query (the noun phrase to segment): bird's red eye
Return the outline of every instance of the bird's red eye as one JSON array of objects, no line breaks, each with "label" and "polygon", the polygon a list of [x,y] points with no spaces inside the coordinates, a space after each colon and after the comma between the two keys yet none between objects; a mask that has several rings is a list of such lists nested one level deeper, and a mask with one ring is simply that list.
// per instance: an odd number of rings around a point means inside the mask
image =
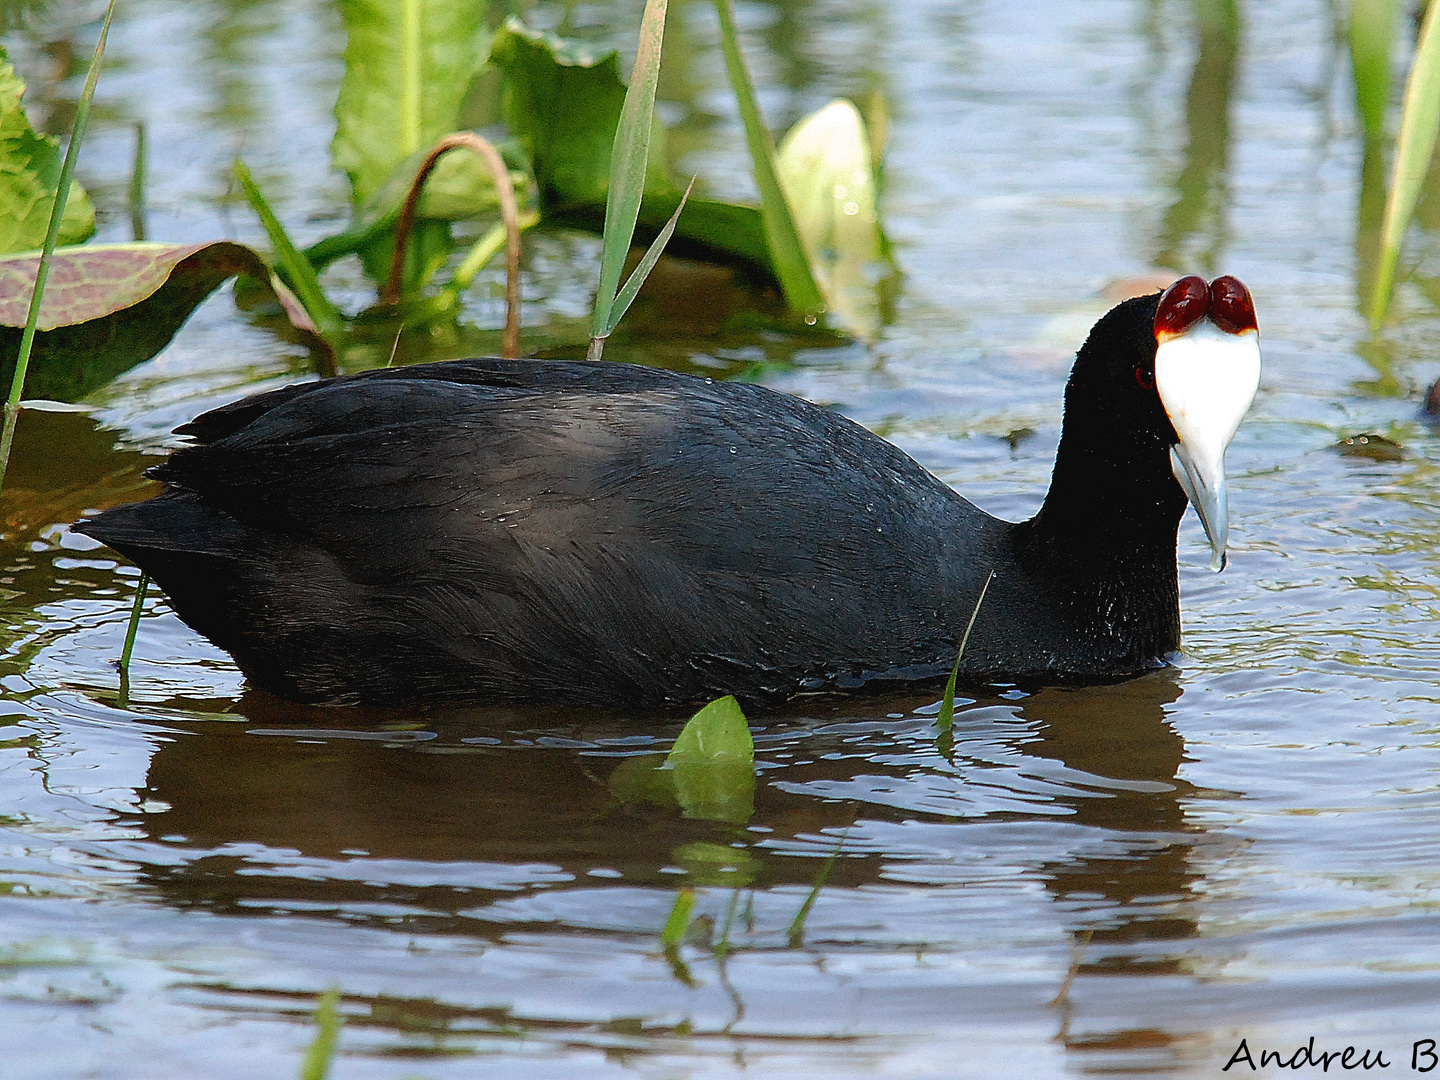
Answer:
[{"label": "bird's red eye", "polygon": [[1134,377],[1138,386],[1147,391],[1155,389],[1155,380],[1153,371],[1148,370],[1144,367],[1138,365],[1134,370]]}]

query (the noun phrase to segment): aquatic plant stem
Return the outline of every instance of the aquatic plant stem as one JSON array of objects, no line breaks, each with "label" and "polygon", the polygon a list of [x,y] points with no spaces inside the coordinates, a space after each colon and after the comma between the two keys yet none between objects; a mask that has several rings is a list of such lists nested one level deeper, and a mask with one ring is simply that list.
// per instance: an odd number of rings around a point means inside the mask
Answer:
[{"label": "aquatic plant stem", "polygon": [[746,134],[756,184],[761,196],[761,213],[772,263],[788,305],[809,323],[817,322],[824,315],[826,303],[815,277],[777,173],[774,143],[763,121],[741,50],[729,0],[714,0],[721,30],[722,45],[727,71]]},{"label": "aquatic plant stem", "polygon": [[787,932],[787,946],[792,949],[797,949],[803,946],[804,930],[808,916],[842,851],[849,834],[854,825],[853,820],[840,836],[835,849],[822,867],[811,890],[797,912]]},{"label": "aquatic plant stem", "polygon": [[123,679],[127,678],[130,663],[149,582],[148,574],[141,572],[129,619],[119,664]]},{"label": "aquatic plant stem", "polygon": [[425,182],[441,157],[450,150],[462,147],[470,148],[487,164],[494,178],[505,230],[507,255],[506,323],[502,344],[502,357],[518,358],[520,335],[520,230],[518,206],[510,173],[498,151],[489,141],[471,132],[460,132],[445,136],[431,149],[419,168],[404,203],[395,231],[395,250],[389,278],[380,299],[382,303],[392,305],[399,302],[402,287],[405,252]]},{"label": "aquatic plant stem", "polygon": [[70,138],[63,161],[26,320],[16,361],[10,391],[4,407],[3,427],[0,431],[0,489],[2,489],[12,445],[46,283],[75,171],[102,62],[116,1],[110,0],[84,86],[78,104]]},{"label": "aquatic plant stem", "polygon": [[1405,231],[1414,212],[1440,131],[1440,4],[1431,4],[1426,11],[1407,83],[1391,181],[1387,201],[1378,263],[1368,315],[1371,331],[1378,331],[1385,319],[1392,296],[1399,254]]}]

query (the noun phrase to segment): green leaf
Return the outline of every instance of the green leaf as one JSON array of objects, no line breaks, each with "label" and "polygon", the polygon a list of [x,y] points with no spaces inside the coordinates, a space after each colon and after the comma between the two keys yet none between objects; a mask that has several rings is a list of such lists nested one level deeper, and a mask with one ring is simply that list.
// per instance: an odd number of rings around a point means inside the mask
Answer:
[{"label": "green leaf", "polygon": [[[52,136],[37,134],[30,126],[20,102],[25,88],[0,46],[0,254],[37,249],[43,245],[63,163],[58,141]],[[78,244],[95,234],[94,208],[80,184],[72,182],[59,233],[60,245]]]},{"label": "green leaf", "polygon": [[337,1007],[340,997],[338,989],[330,988],[321,995],[314,1017],[317,1028],[317,1033],[302,1062],[299,1080],[326,1080],[329,1073],[342,1023]]},{"label": "green leaf", "polygon": [[947,736],[952,730],[955,696],[959,670],[968,641],[989,587],[996,573],[990,571],[981,589],[971,615],[961,639],[954,664],[945,689],[937,722],[938,728],[942,736]]},{"label": "green leaf", "polygon": [[234,164],[235,173],[249,201],[267,232],[274,250],[278,267],[296,293],[313,322],[333,345],[339,341],[343,328],[343,318],[324,293],[312,264],[299,252],[278,218],[273,212],[244,162],[237,158]]},{"label": "green leaf", "polygon": [[[197,305],[229,278],[241,273],[268,285],[282,304],[290,320],[312,347],[323,347],[317,332],[297,300],[271,274],[263,259],[250,248],[228,242],[187,244],[129,243],[57,248],[41,306],[33,355],[24,388],[26,397],[75,401],[164,348]],[[0,256],[0,378],[9,380],[33,289],[39,252]]]},{"label": "green leaf", "polygon": [[1377,329],[1383,322],[1390,302],[1401,243],[1415,208],[1440,131],[1440,4],[1431,4],[1427,9],[1407,84],[1393,176],[1388,197],[1378,265],[1369,318],[1372,328]]},{"label": "green leaf", "polygon": [[1384,136],[1386,106],[1389,100],[1391,59],[1397,0],[1352,0],[1348,35],[1357,102],[1362,119],[1367,141],[1379,140]]},{"label": "green leaf", "polygon": [[761,195],[761,210],[771,261],[789,306],[810,321],[819,320],[825,311],[825,301],[814,277],[783,189],[777,176],[774,146],[759,110],[753,87],[741,53],[729,0],[715,0],[720,26],[727,71],[746,133],[756,183]]},{"label": "green leaf", "polygon": [[379,189],[398,163],[434,144],[440,137],[460,127],[462,104],[487,57],[486,5],[478,0],[339,0],[347,35],[344,76],[336,105],[337,130],[332,146],[332,162],[348,174],[352,187],[352,204],[360,208]]},{"label": "green leaf", "polygon": [[671,217],[647,250],[614,300],[604,324],[604,336],[608,336],[615,328],[631,304],[668,243],[684,210],[689,193],[688,188]]},{"label": "green leaf", "polygon": [[705,706],[688,721],[667,757],[679,803],[685,817],[743,823],[753,814],[755,778],[753,741],[744,715],[734,696],[727,696]]},{"label": "green leaf", "polygon": [[[501,103],[503,118],[532,161],[543,212],[547,220],[600,231],[608,194],[610,156],[626,91],[614,51],[597,52],[581,44],[529,29],[513,17],[494,38],[490,59],[505,75]],[[756,207],[692,197],[675,229],[675,242],[694,255],[732,263],[739,262],[774,279],[763,222]],[[651,133],[644,200],[638,215],[638,232],[648,240],[662,230],[681,202],[682,191],[665,172],[662,128],[657,122]]]},{"label": "green leaf", "polygon": [[610,158],[626,93],[615,51],[598,52],[526,27],[512,16],[492,41],[491,60],[504,74],[501,115],[514,136],[521,142],[534,164],[536,180],[548,210],[606,205]]},{"label": "green leaf", "polygon": [[611,318],[623,268],[632,240],[645,190],[652,132],[655,127],[654,102],[661,62],[667,0],[646,0],[637,53],[630,86],[626,91],[610,154],[600,276],[592,326],[592,338],[603,338],[611,332],[619,317]]},{"label": "green leaf", "polygon": [[690,888],[682,888],[678,892],[670,913],[661,932],[662,946],[668,951],[676,949],[683,941],[689,925],[695,898],[694,890]]},{"label": "green leaf", "polygon": [[877,279],[893,271],[886,258],[878,206],[878,185],[870,144],[862,117],[851,102],[837,99],[795,125],[785,139],[777,157],[776,170],[818,286],[833,320],[850,332],[867,340],[875,337],[881,318]]}]

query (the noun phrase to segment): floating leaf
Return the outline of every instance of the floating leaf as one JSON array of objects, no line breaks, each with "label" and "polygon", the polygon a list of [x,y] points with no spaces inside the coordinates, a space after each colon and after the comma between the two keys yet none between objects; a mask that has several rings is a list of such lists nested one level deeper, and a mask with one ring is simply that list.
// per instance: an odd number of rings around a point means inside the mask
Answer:
[{"label": "floating leaf", "polygon": [[[43,245],[60,176],[62,159],[57,139],[36,133],[31,127],[20,103],[25,87],[9,62],[4,49],[0,46],[0,254],[38,249]],[[60,229],[59,244],[79,244],[95,233],[94,208],[80,184],[72,182]]]},{"label": "floating leaf", "polygon": [[786,137],[777,155],[776,170],[813,272],[833,320],[860,337],[872,339],[879,328],[878,278],[887,270],[878,207],[878,184],[864,122],[854,104],[838,99],[798,123]]},{"label": "floating leaf", "polygon": [[753,813],[755,778],[753,741],[744,715],[734,696],[727,696],[705,706],[688,721],[667,757],[679,803],[686,817],[744,823]]},{"label": "floating leaf", "polygon": [[[25,385],[26,396],[73,402],[164,348],[198,304],[229,278],[241,273],[270,284],[290,319],[312,347],[324,348],[299,302],[277,281],[273,281],[264,260],[252,249],[230,242],[186,244],[132,243],[56,248],[40,312],[34,354]],[[0,379],[10,379],[14,355],[31,297],[39,252],[0,257]]]}]

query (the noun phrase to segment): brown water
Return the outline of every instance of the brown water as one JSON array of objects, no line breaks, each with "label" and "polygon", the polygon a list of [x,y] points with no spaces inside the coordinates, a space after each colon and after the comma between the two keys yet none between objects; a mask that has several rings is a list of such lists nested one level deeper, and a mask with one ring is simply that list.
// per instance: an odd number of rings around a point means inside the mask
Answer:
[{"label": "brown water", "polygon": [[[1217,1076],[1243,1036],[1252,1050],[1370,1048],[1405,1073],[1412,1043],[1440,1032],[1440,646],[1437,642],[1437,438],[1418,419],[1418,389],[1440,373],[1440,319],[1413,283],[1401,289],[1394,326],[1372,346],[1356,313],[1360,139],[1330,6],[1315,0],[1242,3],[1238,37],[1206,18],[1210,1],[793,3],[740,6],[766,109],[779,126],[837,95],[882,90],[892,105],[885,214],[904,274],[892,323],[872,348],[717,327],[714,274],[675,266],[606,355],[758,376],[771,385],[844,408],[997,514],[1020,517],[1039,504],[1057,436],[1067,362],[1115,281],[1164,270],[1237,273],[1255,290],[1267,366],[1254,411],[1232,446],[1232,564],[1214,577],[1195,521],[1181,531],[1185,664],[1114,688],[999,693],[960,710],[950,759],[936,751],[933,697],[823,702],[755,720],[760,779],[748,824],[686,821],[673,809],[625,801],[625,758],[665,748],[679,727],[571,711],[365,713],[303,710],[247,692],[232,664],[151,598],[139,633],[128,706],[118,705],[115,665],[137,573],[65,526],[83,511],[136,496],[172,425],[241,393],[305,376],[309,361],[216,296],[163,354],[69,411],[26,413],[4,504],[0,762],[0,1041],[6,1078],[294,1077],[318,991],[339,986],[346,1020],[335,1077],[1049,1077],[1081,1073]],[[113,240],[131,236],[124,195],[135,120],[147,123],[152,155],[145,224],[153,238],[259,237],[247,210],[227,194],[229,159],[242,149],[296,233],[313,239],[344,217],[344,183],[325,169],[342,39],[325,0],[124,0],[82,170]],[[707,4],[672,8],[669,120],[684,126],[685,162],[723,195],[750,187]],[[576,342],[595,277],[595,239],[552,231],[529,240],[526,317],[532,348]],[[468,299],[466,333],[407,345],[409,360],[493,348],[502,314],[494,278]],[[77,82],[46,86],[44,57],[12,34],[37,109],[63,121]],[[701,917],[677,954],[666,957],[658,936],[680,888],[689,886]],[[576,6],[579,28],[598,39],[635,24],[639,3]],[[1341,454],[1337,442],[1373,431],[1404,445],[1392,460]],[[1426,274],[1440,255],[1435,236],[1417,231],[1411,249]],[[339,267],[331,283],[359,305],[358,271]],[[798,940],[791,922],[830,867]]]}]

